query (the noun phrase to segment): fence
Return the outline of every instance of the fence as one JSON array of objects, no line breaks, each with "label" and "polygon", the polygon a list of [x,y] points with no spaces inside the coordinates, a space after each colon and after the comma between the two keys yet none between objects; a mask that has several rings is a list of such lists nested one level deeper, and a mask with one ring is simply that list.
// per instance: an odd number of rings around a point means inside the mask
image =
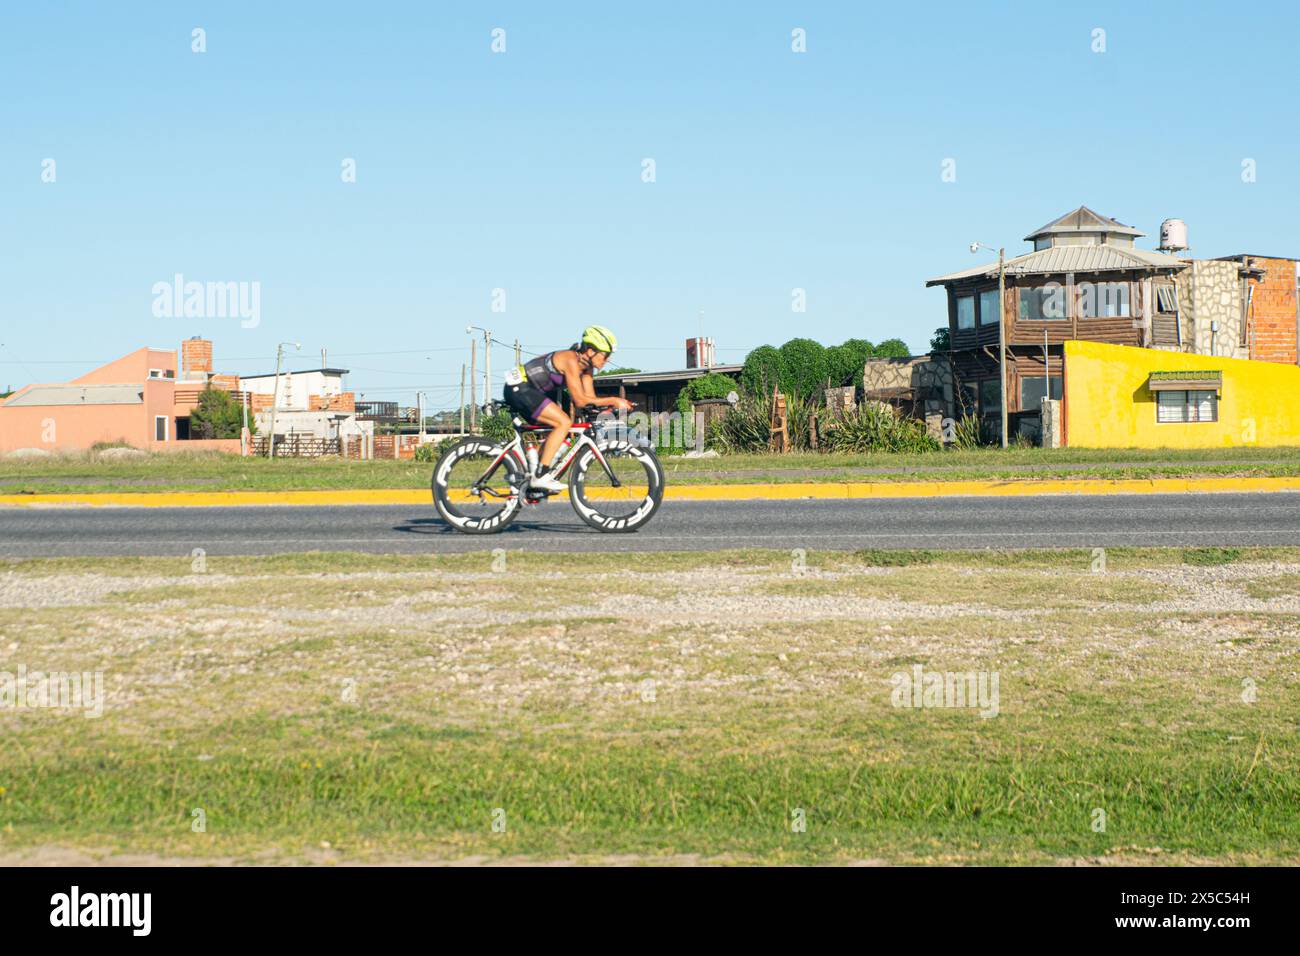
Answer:
[{"label": "fence", "polygon": [[[356,460],[373,459],[413,459],[421,436],[414,434],[401,435],[381,434],[370,436],[349,436],[344,440],[341,453],[347,458]],[[425,435],[425,442],[435,441],[435,436]]]},{"label": "fence", "polygon": [[[290,434],[291,435],[277,435],[275,442],[275,457],[318,457],[341,454],[340,440]],[[268,436],[256,436],[253,441],[253,454],[263,456],[268,454]]]}]

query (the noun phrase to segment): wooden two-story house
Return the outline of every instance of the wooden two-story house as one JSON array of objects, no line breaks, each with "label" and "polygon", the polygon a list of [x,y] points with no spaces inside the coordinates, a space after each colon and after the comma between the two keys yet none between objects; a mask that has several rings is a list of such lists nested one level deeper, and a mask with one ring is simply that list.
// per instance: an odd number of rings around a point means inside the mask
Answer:
[{"label": "wooden two-story house", "polygon": [[1144,233],[1082,206],[1026,236],[1034,250],[1004,261],[1005,290],[1001,315],[998,311],[999,266],[996,261],[931,279],[926,286],[944,285],[948,294],[949,356],[956,385],[957,413],[974,412],[993,420],[1000,416],[998,343],[1000,321],[1005,335],[1008,410],[1014,435],[1020,413],[1037,414],[1044,396],[1061,397],[1062,345],[1066,340],[1081,339],[1125,345],[1180,349],[1179,300],[1176,277],[1190,266],[1189,260],[1168,253],[1138,249],[1133,242]]}]

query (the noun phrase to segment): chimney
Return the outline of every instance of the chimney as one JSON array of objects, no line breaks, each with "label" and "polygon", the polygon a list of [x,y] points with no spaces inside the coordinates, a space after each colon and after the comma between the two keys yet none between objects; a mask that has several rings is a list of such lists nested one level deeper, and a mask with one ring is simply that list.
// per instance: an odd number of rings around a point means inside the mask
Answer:
[{"label": "chimney", "polygon": [[213,370],[213,346],[211,341],[195,336],[182,342],[181,355],[182,377],[186,379],[197,379],[206,380]]},{"label": "chimney", "polygon": [[712,368],[715,363],[714,354],[714,342],[712,338],[702,337],[686,339],[686,365],[687,369],[704,368]]}]

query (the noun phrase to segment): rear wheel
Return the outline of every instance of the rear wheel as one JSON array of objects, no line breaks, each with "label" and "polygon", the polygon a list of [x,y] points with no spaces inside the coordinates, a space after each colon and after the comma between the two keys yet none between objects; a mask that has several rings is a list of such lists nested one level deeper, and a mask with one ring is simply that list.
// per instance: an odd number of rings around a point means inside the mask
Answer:
[{"label": "rear wheel", "polygon": [[599,530],[609,532],[633,532],[650,520],[662,501],[664,486],[663,469],[654,451],[623,440],[606,440],[597,443],[597,448],[617,480],[616,485],[591,447],[585,448],[576,458],[570,480],[570,495],[573,506],[584,522]]},{"label": "rear wheel", "polygon": [[526,481],[524,470],[512,454],[507,453],[505,447],[482,438],[468,437],[455,444],[443,454],[435,467],[432,480],[432,489],[435,506],[439,514],[458,531],[473,534],[499,533],[518,515],[521,505],[519,493]]}]

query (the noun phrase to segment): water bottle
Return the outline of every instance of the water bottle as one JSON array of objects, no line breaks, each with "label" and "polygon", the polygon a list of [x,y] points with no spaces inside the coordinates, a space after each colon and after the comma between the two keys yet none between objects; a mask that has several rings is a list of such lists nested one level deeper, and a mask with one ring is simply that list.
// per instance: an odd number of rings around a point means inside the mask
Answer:
[{"label": "water bottle", "polygon": [[536,446],[530,445],[526,449],[526,457],[528,464],[530,477],[536,477],[539,460]]}]

